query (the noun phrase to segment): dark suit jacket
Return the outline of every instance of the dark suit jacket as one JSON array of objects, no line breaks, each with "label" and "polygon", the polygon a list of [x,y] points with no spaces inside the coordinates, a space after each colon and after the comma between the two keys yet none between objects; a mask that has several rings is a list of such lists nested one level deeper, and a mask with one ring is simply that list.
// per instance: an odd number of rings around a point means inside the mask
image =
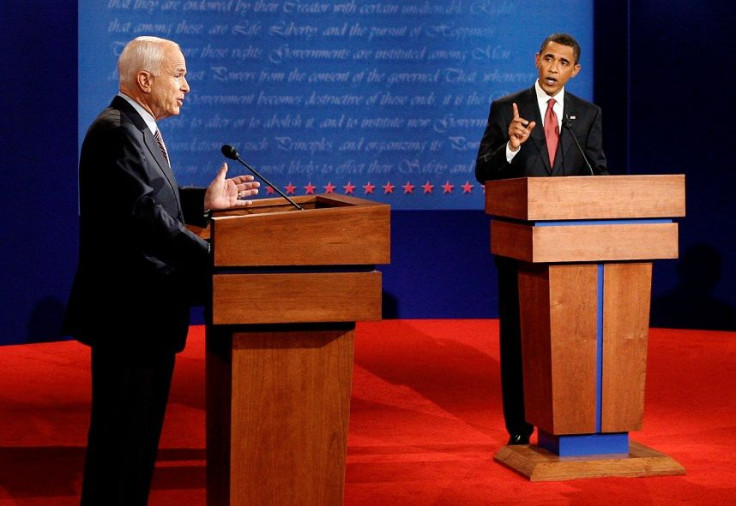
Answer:
[{"label": "dark suit jacket", "polygon": [[[563,127],[554,166],[550,166],[541,116],[534,87],[527,89],[494,101],[491,105],[488,123],[481,142],[476,163],[476,177],[479,182],[496,179],[533,176],[551,176],[584,175],[590,172],[573,139],[569,130]],[[571,119],[572,131],[578,140],[596,174],[607,174],[605,157],[602,147],[602,134],[601,111],[599,107],[565,91],[564,114]],[[516,103],[521,117],[530,121],[535,121],[536,125],[529,138],[522,146],[510,164],[506,160],[506,145],[508,141],[508,127],[513,117],[512,103]]]},{"label": "dark suit jacket", "polygon": [[184,346],[189,323],[189,308],[194,296],[201,296],[206,283],[209,260],[209,245],[186,228],[185,222],[203,224],[204,189],[180,189],[153,136],[143,119],[127,101],[117,96],[89,127],[81,150],[79,172],[80,198],[80,250],[78,267],[67,310],[65,331],[86,344],[111,346],[124,350],[180,351]]}]

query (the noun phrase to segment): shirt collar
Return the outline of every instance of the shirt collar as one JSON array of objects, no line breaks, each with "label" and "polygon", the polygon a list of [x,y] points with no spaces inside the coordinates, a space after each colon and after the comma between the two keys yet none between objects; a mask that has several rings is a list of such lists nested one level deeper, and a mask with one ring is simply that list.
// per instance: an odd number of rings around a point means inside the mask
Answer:
[{"label": "shirt collar", "polygon": [[546,104],[550,98],[554,98],[557,104],[564,105],[564,99],[565,91],[564,87],[554,96],[549,95],[540,87],[538,79],[535,83],[535,89],[537,97],[538,102],[546,108]]},{"label": "shirt collar", "polygon": [[154,117],[137,102],[133,99],[125,94],[119,91],[118,96],[119,96],[127,101],[141,116],[152,133],[155,134],[158,129],[157,124]]}]

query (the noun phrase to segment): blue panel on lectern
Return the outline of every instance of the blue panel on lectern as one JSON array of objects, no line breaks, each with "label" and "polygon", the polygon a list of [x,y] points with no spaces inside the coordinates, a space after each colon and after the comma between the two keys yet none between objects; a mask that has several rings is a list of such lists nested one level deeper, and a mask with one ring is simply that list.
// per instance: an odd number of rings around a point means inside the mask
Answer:
[{"label": "blue panel on lectern", "polygon": [[627,455],[629,452],[629,438],[627,433],[586,434],[582,435],[566,435],[556,436],[539,430],[538,439],[538,445],[561,457],[573,457],[599,455],[615,455],[622,454]]}]

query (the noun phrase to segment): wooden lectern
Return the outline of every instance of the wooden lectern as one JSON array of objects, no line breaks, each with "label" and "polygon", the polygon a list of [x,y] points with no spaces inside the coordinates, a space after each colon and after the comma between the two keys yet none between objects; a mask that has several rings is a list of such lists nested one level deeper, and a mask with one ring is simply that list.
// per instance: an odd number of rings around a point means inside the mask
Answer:
[{"label": "wooden lectern", "polygon": [[536,481],[605,476],[638,476],[684,474],[684,468],[671,458],[628,439],[628,432],[641,429],[643,416],[652,268],[653,259],[673,259],[678,257],[678,227],[672,218],[685,216],[685,180],[683,175],[643,175],[635,176],[612,176],[538,177],[493,181],[486,184],[486,212],[491,215],[491,253],[518,260],[526,420],[538,428],[538,445],[506,446],[497,453],[495,459]]},{"label": "wooden lectern", "polygon": [[322,195],[294,198],[305,210],[298,210],[282,199],[262,199],[244,210],[217,212],[210,223],[213,259],[211,322],[207,334],[207,506],[236,505],[341,505],[343,500],[355,322],[382,319],[382,276],[373,266],[390,262],[390,206],[347,196]]}]

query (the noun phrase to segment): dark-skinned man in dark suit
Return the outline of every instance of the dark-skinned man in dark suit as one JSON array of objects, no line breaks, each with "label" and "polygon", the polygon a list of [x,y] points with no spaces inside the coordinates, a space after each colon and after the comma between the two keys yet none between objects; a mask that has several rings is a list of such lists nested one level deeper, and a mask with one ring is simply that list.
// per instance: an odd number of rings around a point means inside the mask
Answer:
[{"label": "dark-skinned man in dark suit", "polygon": [[[606,161],[602,146],[601,108],[566,91],[565,84],[580,72],[580,46],[574,38],[566,34],[553,34],[545,39],[535,57],[538,78],[534,86],[492,102],[487,126],[481,142],[476,162],[476,179],[482,183],[491,180],[523,177],[607,174]],[[500,333],[500,362],[504,417],[510,444],[527,444],[534,429],[525,419],[518,285],[516,260],[496,256],[495,261],[498,274]],[[576,145],[573,135],[577,138],[585,158]]]}]

